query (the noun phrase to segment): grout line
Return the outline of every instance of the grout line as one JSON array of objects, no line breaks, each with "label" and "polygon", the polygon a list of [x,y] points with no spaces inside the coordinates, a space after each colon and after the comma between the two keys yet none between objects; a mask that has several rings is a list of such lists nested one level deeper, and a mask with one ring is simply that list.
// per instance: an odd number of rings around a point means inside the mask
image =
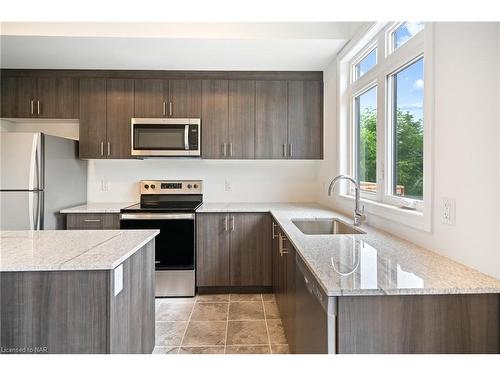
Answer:
[{"label": "grout line", "polygon": [[270,350],[270,354],[274,354],[272,352],[272,348],[270,339],[269,328],[268,328],[266,312],[265,305],[263,298],[263,296],[261,293],[261,297],[264,313],[264,317],[266,328],[268,340],[269,350]]},{"label": "grout line", "polygon": [[225,341],[224,342],[224,354],[226,354],[227,343],[228,329],[229,318],[230,300],[231,298],[229,294],[229,300],[227,308],[226,323]]},{"label": "grout line", "polygon": [[188,321],[184,332],[180,343],[179,346],[178,350],[176,354],[179,354],[180,350],[181,347],[185,338],[185,336],[187,332],[191,319],[194,310],[195,304],[194,302],[192,308],[192,309],[188,319]]}]

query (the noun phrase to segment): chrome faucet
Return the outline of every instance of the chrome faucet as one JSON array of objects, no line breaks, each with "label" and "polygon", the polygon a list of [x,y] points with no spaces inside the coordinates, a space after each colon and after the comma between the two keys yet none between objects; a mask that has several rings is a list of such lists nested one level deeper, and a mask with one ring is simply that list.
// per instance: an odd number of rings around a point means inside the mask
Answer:
[{"label": "chrome faucet", "polygon": [[365,217],[364,212],[364,206],[360,210],[360,190],[359,185],[356,180],[348,176],[344,175],[339,175],[332,180],[329,186],[328,195],[331,196],[337,182],[344,179],[350,181],[354,185],[355,189],[355,200],[354,221],[354,226],[359,226]]}]

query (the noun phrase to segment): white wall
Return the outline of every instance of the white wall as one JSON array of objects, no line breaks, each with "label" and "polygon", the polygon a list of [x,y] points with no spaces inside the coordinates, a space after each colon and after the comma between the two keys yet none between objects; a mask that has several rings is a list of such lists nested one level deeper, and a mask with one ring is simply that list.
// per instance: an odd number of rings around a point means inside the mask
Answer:
[{"label": "white wall", "polygon": [[15,122],[0,119],[0,131],[19,132],[43,132],[47,134],[78,140],[79,136],[79,128],[78,121],[74,120],[43,120],[39,119],[33,120],[15,120]]},{"label": "white wall", "polygon": [[[146,179],[202,179],[204,183],[204,201],[209,202],[247,202],[283,202],[287,201],[300,202],[311,202],[316,200],[319,161],[230,160],[172,159],[146,159],[144,160],[89,160],[88,188],[88,202],[105,202],[138,201],[139,195],[139,181]],[[102,191],[102,181],[108,181],[108,191]],[[231,191],[225,191],[226,180],[231,186]]]},{"label": "white wall", "polygon": [[[437,23],[435,29],[435,116],[434,129],[433,228],[431,233],[415,230],[401,224],[370,215],[369,223],[491,275],[500,278],[500,66],[500,25],[489,23]],[[335,65],[331,65],[325,73],[326,88],[325,93],[325,129],[326,149],[336,133],[335,108],[335,93],[332,88],[335,84]],[[351,213],[352,206],[327,198],[325,184],[337,172],[337,154],[328,152],[320,168],[319,201]],[[449,226],[441,223],[439,209],[443,197],[456,198],[456,226]]]}]

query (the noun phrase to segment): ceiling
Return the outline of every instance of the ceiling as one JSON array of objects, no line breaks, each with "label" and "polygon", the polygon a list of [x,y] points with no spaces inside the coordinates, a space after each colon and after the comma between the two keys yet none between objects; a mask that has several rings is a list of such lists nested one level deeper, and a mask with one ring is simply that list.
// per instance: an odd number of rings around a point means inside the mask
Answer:
[{"label": "ceiling", "polygon": [[334,22],[330,23],[258,23],[237,24],[233,23],[215,24],[104,23],[1,23],[0,60],[2,68],[62,69],[152,69],[183,70],[323,70],[358,29],[359,23]]}]

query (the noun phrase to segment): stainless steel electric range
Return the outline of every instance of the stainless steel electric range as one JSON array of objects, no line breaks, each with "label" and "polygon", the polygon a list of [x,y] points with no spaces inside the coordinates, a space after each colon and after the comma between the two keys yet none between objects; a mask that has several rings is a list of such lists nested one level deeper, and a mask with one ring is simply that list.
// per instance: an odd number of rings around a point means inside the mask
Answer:
[{"label": "stainless steel electric range", "polygon": [[130,206],[121,210],[120,228],[125,229],[159,229],[160,233],[155,240],[155,288],[157,297],[172,297],[195,296],[195,264],[196,242],[196,220],[195,211],[203,202],[202,187],[202,180],[149,180],[140,182],[141,199],[139,204]]}]

